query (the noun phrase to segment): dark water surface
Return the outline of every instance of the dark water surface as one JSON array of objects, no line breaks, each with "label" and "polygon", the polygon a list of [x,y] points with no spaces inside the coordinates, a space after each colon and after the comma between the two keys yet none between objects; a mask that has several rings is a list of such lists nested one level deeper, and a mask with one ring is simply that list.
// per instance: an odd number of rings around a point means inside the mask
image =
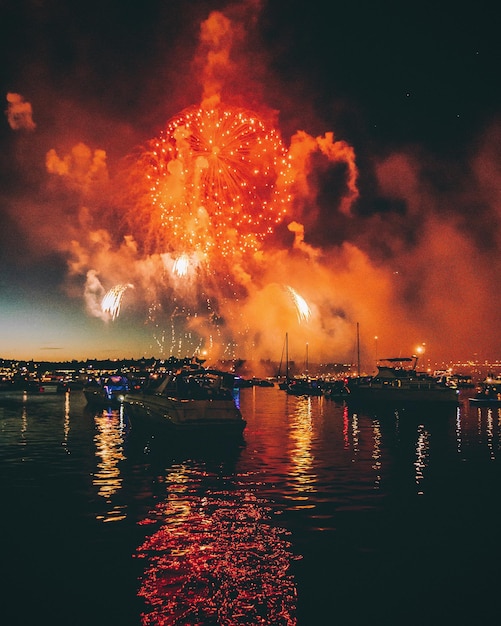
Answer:
[{"label": "dark water surface", "polygon": [[240,390],[241,409],[248,423],[243,442],[174,442],[130,423],[122,412],[89,412],[82,394],[0,397],[1,596],[0,623],[5,625],[58,624],[99,626],[260,624],[309,626],[328,625],[486,624],[499,623],[498,576],[500,553],[498,505],[501,491],[500,408],[471,408],[466,402],[449,414],[353,414],[345,407],[322,398],[288,396],[277,388],[253,388]]}]

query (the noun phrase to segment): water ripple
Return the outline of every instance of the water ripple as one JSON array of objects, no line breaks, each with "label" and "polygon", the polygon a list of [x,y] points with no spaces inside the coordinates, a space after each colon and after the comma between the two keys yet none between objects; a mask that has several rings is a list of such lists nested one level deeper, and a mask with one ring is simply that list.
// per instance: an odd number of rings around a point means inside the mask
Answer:
[{"label": "water ripple", "polygon": [[148,609],[141,618],[144,626],[208,624],[228,625],[247,624],[269,624],[288,626],[296,624],[295,611],[297,594],[295,584],[289,570],[293,557],[285,530],[270,524],[270,508],[249,491],[242,489],[201,490],[195,488],[188,468],[183,468],[182,481],[171,485],[167,500],[159,504],[144,524],[154,524],[156,529],[137,550],[136,556],[146,561],[139,594],[145,599]]}]

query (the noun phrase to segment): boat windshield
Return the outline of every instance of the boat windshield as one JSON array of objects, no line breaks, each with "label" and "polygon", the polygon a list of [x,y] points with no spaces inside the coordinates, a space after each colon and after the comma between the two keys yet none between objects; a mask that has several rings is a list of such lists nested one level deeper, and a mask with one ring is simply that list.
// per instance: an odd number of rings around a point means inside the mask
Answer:
[{"label": "boat windshield", "polygon": [[156,388],[151,390],[154,394],[183,399],[233,399],[234,375],[214,370],[194,370],[186,369],[178,371],[176,374],[167,375],[161,383]]}]

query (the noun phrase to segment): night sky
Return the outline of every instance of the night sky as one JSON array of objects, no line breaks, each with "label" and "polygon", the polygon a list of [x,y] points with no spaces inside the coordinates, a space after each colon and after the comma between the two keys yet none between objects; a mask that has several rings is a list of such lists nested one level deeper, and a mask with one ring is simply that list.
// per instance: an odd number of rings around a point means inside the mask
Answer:
[{"label": "night sky", "polygon": [[[279,360],[286,331],[295,360],[301,360],[307,343],[311,361],[354,360],[355,330],[359,324],[363,358],[368,368],[375,357],[409,356],[420,345],[431,360],[496,359],[501,356],[500,313],[501,114],[500,47],[495,8],[486,4],[366,2],[330,3],[311,1],[188,2],[163,0],[123,1],[2,0],[0,21],[2,59],[0,76],[5,112],[0,128],[0,357],[27,359],[116,358],[207,353],[209,359],[236,356]],[[171,269],[181,251],[180,238],[159,222],[159,215],[180,210],[162,199],[155,206],[145,180],[149,165],[141,157],[172,119],[188,107],[203,107],[209,100],[230,109],[251,111],[279,134],[293,165],[287,213],[251,254],[242,253],[243,232],[214,237],[216,251],[181,282]],[[99,308],[103,295],[114,285],[127,285],[116,317]],[[160,195],[179,182],[170,168],[157,186]],[[299,315],[290,294],[298,294],[310,305],[307,319]],[[233,241],[234,251],[225,257],[217,256],[224,241]]]}]

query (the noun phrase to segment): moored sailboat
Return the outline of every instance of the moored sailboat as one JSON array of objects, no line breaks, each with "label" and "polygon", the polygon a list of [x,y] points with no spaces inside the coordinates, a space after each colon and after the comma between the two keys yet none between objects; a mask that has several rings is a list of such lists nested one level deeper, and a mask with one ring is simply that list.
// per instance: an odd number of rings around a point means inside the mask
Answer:
[{"label": "moored sailboat", "polygon": [[299,396],[303,395],[320,396],[323,394],[322,384],[319,379],[309,376],[308,371],[308,344],[306,347],[305,372],[303,375],[290,377],[288,345],[288,334],[286,332],[284,349],[286,356],[286,372],[285,379],[281,381],[279,379],[279,388],[286,391],[287,394]]}]

